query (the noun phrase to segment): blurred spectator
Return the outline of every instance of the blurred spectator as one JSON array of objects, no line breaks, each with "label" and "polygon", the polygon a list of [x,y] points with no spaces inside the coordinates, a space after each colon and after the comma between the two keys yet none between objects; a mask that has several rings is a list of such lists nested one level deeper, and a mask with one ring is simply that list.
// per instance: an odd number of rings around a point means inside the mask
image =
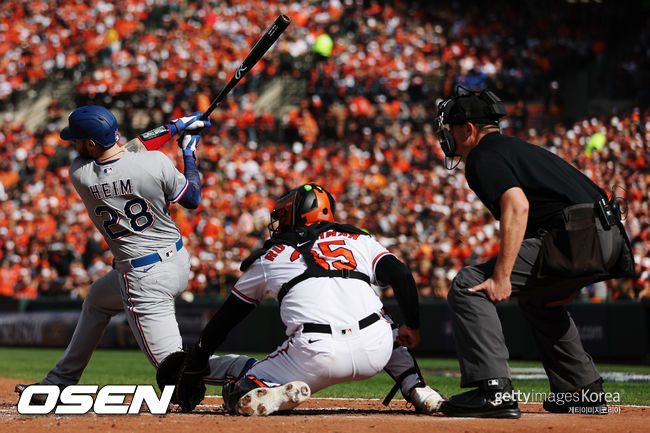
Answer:
[{"label": "blurred spectator", "polygon": [[[75,82],[75,104],[100,103],[119,115],[121,129],[128,139],[174,116],[204,107],[225,83],[260,34],[279,13],[286,13],[294,21],[278,42],[221,105],[198,153],[204,185],[202,206],[194,213],[171,206],[190,251],[194,251],[192,292],[224,296],[239,275],[238,267],[265,232],[271,205],[285,190],[305,182],[325,183],[339,200],[337,211],[341,218],[369,230],[411,267],[423,297],[445,297],[451,280],[460,268],[495,254],[497,226],[473,197],[462,176],[444,169],[430,122],[438,99],[451,93],[455,84],[492,87],[505,97],[522,95],[506,125],[517,135],[558,154],[606,188],[621,187],[615,194],[627,197],[627,220],[639,274],[637,280],[608,282],[608,300],[649,296],[650,250],[650,175],[647,162],[650,137],[649,97],[632,112],[609,113],[564,125],[561,72],[594,61],[601,76],[617,75],[616,88],[597,82],[601,96],[634,97],[648,93],[648,56],[629,51],[646,52],[650,46],[647,28],[633,36],[630,50],[618,49],[620,40],[629,39],[641,17],[631,16],[620,33],[610,34],[619,25],[595,26],[580,15],[590,6],[557,2],[558,13],[537,13],[533,3],[491,2],[489,14],[481,2],[464,2],[448,7],[408,3],[339,1],[280,3],[195,1],[167,4],[122,0],[91,6],[83,1],[58,5],[42,0],[31,2],[8,1],[0,14],[0,110],[7,111],[0,128],[0,252],[0,290],[18,298],[51,295],[84,296],[84,286],[110,269],[111,259],[67,181],[67,169],[76,152],[57,137],[69,111],[54,98],[40,127],[31,132],[13,113],[25,95],[53,82]],[[534,129],[527,125],[527,101],[545,99],[556,122],[546,129]],[[259,98],[275,78],[287,83],[277,105],[265,108]],[[607,3],[589,9],[593,20],[609,19],[624,13]],[[603,134],[606,142],[585,152],[593,134]],[[163,150],[180,164],[175,145]]]}]

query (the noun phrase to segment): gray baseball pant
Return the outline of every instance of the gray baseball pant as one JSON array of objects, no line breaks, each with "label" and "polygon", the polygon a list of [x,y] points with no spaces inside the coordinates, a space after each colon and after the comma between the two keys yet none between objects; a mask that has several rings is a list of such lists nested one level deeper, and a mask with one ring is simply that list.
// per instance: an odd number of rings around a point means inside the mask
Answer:
[{"label": "gray baseball pant", "polygon": [[[591,383],[600,378],[591,357],[584,350],[575,323],[564,306],[547,306],[548,302],[564,299],[580,290],[585,285],[593,282],[593,278],[537,278],[535,265],[541,246],[541,238],[530,238],[524,240],[511,275],[513,297],[517,297],[519,307],[530,324],[553,392],[568,392]],[[464,268],[459,272],[452,283],[448,297],[448,302],[452,310],[452,324],[461,373],[461,387],[477,386],[480,381],[491,378],[510,377],[508,362],[509,354],[496,308],[483,291],[474,293],[467,291],[492,276],[496,261],[495,257],[485,263]],[[603,256],[608,270],[615,264],[625,241],[615,227],[606,231],[597,223]]]}]

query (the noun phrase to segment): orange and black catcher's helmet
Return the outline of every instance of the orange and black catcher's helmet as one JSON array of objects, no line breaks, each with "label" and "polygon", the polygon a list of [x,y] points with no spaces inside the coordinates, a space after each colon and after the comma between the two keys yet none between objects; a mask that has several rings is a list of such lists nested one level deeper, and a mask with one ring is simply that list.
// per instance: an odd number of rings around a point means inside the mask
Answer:
[{"label": "orange and black catcher's helmet", "polygon": [[269,226],[270,233],[294,231],[296,229],[306,227],[319,222],[334,222],[335,201],[332,195],[320,185],[312,184],[305,184],[301,186],[293,189],[276,201],[274,208],[271,214],[271,222]]}]

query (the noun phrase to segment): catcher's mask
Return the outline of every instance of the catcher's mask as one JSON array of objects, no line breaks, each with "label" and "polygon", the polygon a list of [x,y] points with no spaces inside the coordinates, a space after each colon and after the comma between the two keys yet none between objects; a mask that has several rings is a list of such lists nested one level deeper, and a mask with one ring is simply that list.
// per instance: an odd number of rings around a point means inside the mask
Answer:
[{"label": "catcher's mask", "polygon": [[469,122],[482,125],[491,124],[498,126],[500,118],[506,115],[505,107],[501,100],[492,92],[486,89],[479,92],[470,90],[458,85],[454,96],[439,103],[435,123],[435,129],[436,135],[447,160],[452,160],[446,164],[449,169],[454,168],[460,160],[453,165],[453,160],[460,155],[456,154],[456,144],[451,131],[451,127]]},{"label": "catcher's mask", "polygon": [[81,140],[92,140],[96,143],[105,148],[109,148],[116,144],[119,140],[119,135],[117,121],[114,115],[107,109],[100,106],[84,106],[78,108],[71,113],[68,120],[68,126],[63,129],[60,134],[61,139],[68,141]]},{"label": "catcher's mask", "polygon": [[306,227],[321,221],[328,222],[334,222],[335,199],[329,192],[319,185],[313,184],[305,184],[301,186],[293,189],[276,201],[273,211],[271,213],[271,222],[268,227],[272,235],[277,232],[286,232],[295,230],[297,228]]}]

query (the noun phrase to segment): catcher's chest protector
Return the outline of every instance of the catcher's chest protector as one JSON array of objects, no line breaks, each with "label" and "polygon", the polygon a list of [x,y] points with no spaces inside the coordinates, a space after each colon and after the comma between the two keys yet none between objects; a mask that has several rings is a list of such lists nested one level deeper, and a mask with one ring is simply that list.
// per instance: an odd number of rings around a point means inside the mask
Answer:
[{"label": "catcher's chest protector", "polygon": [[305,272],[293,278],[282,285],[277,297],[280,303],[292,287],[306,279],[327,277],[332,278],[353,278],[358,279],[370,284],[370,279],[368,275],[354,270],[346,269],[327,269],[318,264],[311,249],[314,244],[321,234],[329,230],[334,230],[345,233],[367,235],[368,233],[352,225],[326,222],[327,223],[321,223],[308,227],[305,232],[298,233],[294,232],[277,234],[265,242],[263,248],[257,250],[243,261],[240,269],[244,271],[256,260],[263,255],[271,248],[276,245],[288,245],[292,247],[302,255],[307,266]]}]

